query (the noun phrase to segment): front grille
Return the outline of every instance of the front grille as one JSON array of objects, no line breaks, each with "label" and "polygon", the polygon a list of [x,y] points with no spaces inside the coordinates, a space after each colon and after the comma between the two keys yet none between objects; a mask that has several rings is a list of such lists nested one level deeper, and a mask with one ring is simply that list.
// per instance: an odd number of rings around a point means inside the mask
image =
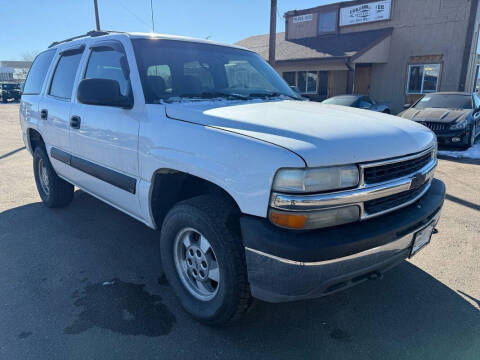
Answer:
[{"label": "front grille", "polygon": [[445,123],[432,122],[424,121],[417,122],[423,125],[433,131],[442,131],[447,130],[447,129],[449,125]]},{"label": "front grille", "polygon": [[430,152],[417,158],[407,160],[383,165],[368,167],[364,168],[364,182],[368,184],[373,184],[387,181],[403,177],[414,173],[426,166],[432,160],[432,154]]},{"label": "front grille", "polygon": [[375,214],[380,212],[392,209],[396,207],[404,204],[412,200],[421,194],[430,183],[429,181],[423,185],[416,189],[410,190],[396,194],[386,197],[368,201],[364,203],[364,208],[365,212],[369,215]]}]

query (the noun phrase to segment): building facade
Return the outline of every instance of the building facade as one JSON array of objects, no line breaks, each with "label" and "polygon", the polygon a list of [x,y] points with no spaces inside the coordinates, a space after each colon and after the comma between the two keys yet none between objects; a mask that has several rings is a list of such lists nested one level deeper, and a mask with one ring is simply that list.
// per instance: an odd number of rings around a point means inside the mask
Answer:
[{"label": "building facade", "polygon": [[[411,103],[428,92],[441,91],[474,91],[477,87],[480,65],[477,50],[479,31],[479,0],[358,0],[337,3],[308,9],[288,11],[284,16],[286,32],[276,34],[275,68],[291,86],[296,86],[302,94],[316,100],[347,93],[368,94],[378,101],[388,103],[395,113],[401,111],[404,104]],[[236,44],[254,50],[267,60],[268,56],[268,34],[249,37]]]},{"label": "building facade", "polygon": [[25,81],[25,80],[31,65],[33,63],[29,61],[0,61],[0,81],[16,82],[19,83]]}]

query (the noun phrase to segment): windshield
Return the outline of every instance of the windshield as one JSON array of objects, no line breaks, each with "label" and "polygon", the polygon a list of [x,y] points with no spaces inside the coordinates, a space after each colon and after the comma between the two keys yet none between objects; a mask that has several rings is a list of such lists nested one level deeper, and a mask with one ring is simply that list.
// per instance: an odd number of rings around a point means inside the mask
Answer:
[{"label": "windshield", "polygon": [[19,89],[19,85],[17,84],[3,84],[1,85],[3,90],[6,90]]},{"label": "windshield", "polygon": [[321,103],[328,104],[330,104],[346,106],[353,106],[353,104],[357,101],[358,97],[354,96],[341,96],[337,97],[333,97],[325,100]]},{"label": "windshield", "polygon": [[147,103],[159,103],[163,101],[178,101],[184,99],[204,99],[221,98],[245,100],[256,98],[263,98],[284,97],[300,99],[298,95],[292,91],[283,79],[257,54],[245,50],[216,45],[173,40],[153,39],[134,39],[133,43],[145,97]]},{"label": "windshield", "polygon": [[450,94],[435,94],[425,96],[413,107],[417,109],[436,108],[459,109],[472,109],[472,98],[470,95]]}]

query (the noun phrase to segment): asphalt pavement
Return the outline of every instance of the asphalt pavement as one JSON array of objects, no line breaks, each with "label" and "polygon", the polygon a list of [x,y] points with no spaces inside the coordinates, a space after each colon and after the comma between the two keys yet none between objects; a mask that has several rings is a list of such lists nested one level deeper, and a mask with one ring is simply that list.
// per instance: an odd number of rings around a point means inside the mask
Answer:
[{"label": "asphalt pavement", "polygon": [[198,324],[182,311],[169,286],[162,278],[158,243],[159,233],[81,191],[76,191],[74,202],[65,209],[49,209],[43,206],[35,188],[31,157],[22,143],[17,104],[0,105],[0,360],[44,359],[303,359],[480,359],[480,160],[441,159],[436,175],[446,183],[448,192],[438,230],[430,245],[413,258],[387,273],[383,279],[369,282],[325,298],[284,304],[257,303],[242,321],[225,328],[215,329]]}]

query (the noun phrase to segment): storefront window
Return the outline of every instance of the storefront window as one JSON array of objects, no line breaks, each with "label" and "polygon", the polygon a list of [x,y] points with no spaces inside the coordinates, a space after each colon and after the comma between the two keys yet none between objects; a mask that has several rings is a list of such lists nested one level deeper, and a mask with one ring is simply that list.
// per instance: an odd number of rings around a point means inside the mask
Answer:
[{"label": "storefront window", "polygon": [[438,88],[438,85],[440,73],[440,64],[423,64],[421,65],[409,65],[408,75],[407,94],[420,94],[432,92],[436,92]]},{"label": "storefront window", "polygon": [[318,33],[319,35],[329,33],[336,32],[337,22],[337,11],[329,11],[331,12],[326,12],[318,13]]},{"label": "storefront window", "polygon": [[318,73],[315,71],[301,71],[299,72],[298,73],[298,79],[297,86],[302,94],[315,94],[317,93]]},{"label": "storefront window", "polygon": [[296,86],[295,75],[297,73],[293,72],[283,72],[283,77],[285,81],[286,81],[289,86]]}]

